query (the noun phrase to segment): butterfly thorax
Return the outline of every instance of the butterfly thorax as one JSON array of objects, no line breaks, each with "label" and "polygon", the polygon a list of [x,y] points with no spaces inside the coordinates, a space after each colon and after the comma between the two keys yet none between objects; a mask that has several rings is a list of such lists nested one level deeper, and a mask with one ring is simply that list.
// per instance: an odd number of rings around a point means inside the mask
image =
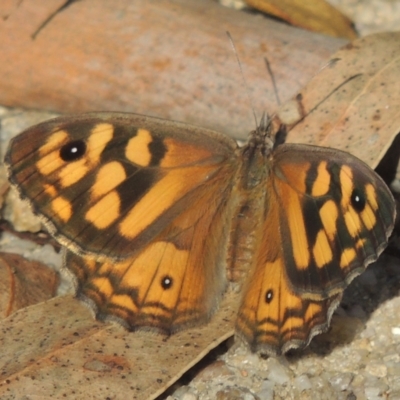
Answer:
[{"label": "butterfly thorax", "polygon": [[244,190],[250,190],[257,187],[265,179],[269,163],[266,161],[271,157],[272,143],[269,137],[265,140],[257,134],[256,130],[253,137],[252,136],[246,145],[240,149],[240,158],[242,161],[242,167],[240,173],[240,184]]}]

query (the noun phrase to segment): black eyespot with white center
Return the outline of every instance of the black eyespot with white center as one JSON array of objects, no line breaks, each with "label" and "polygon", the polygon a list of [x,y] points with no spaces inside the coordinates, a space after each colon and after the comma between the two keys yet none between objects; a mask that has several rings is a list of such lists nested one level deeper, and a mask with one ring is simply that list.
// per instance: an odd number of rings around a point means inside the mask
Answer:
[{"label": "black eyespot with white center", "polygon": [[353,208],[358,212],[362,212],[364,209],[366,205],[366,200],[365,193],[359,189],[355,188],[352,193],[351,196],[351,203]]},{"label": "black eyespot with white center", "polygon": [[167,275],[161,279],[161,285],[164,290],[167,290],[171,288],[173,284],[173,278]]},{"label": "black eyespot with white center", "polygon": [[271,303],[274,297],[274,293],[272,289],[271,289],[267,290],[267,291],[265,295],[265,301],[267,304]]},{"label": "black eyespot with white center", "polygon": [[60,152],[60,157],[61,157],[63,161],[68,162],[79,160],[81,158],[85,155],[87,147],[85,142],[82,140],[75,140],[77,141],[72,141],[68,143],[61,147]]}]

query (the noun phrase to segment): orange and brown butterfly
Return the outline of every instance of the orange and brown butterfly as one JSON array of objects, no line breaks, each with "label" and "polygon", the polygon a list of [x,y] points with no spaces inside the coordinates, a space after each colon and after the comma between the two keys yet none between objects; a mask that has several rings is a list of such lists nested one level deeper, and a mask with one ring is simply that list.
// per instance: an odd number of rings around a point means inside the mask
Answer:
[{"label": "orange and brown butterfly", "polygon": [[276,354],[307,345],[312,337],[326,329],[346,285],[380,255],[386,245],[394,224],[395,204],[391,193],[380,177],[364,163],[351,155],[335,149],[293,144],[278,144],[275,140],[276,130],[265,117],[258,128],[250,134],[247,144],[240,148],[233,139],[216,132],[180,123],[132,114],[112,113],[93,113],[57,118],[30,128],[12,140],[6,156],[9,178],[23,199],[27,199],[52,235],[67,248],[65,264],[75,277],[78,296],[92,306],[98,318],[117,320],[131,330],[145,328],[168,334],[208,321],[215,311],[230,282],[242,285],[242,299],[238,309],[236,332],[255,351]]}]

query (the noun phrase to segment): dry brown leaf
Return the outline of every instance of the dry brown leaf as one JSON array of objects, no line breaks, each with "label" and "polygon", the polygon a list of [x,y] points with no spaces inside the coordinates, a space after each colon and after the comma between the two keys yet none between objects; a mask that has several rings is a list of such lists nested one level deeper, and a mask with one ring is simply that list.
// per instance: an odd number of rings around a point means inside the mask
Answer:
[{"label": "dry brown leaf", "polygon": [[236,43],[257,112],[271,111],[277,108],[273,91],[265,68],[263,56],[270,59],[278,81],[284,83],[280,88],[281,98],[289,98],[306,83],[325,60],[345,42],[341,40],[311,33],[253,15],[219,6],[214,0],[161,0],[154,2],[143,0],[116,0],[76,1],[63,8],[67,0],[47,1],[16,1],[13,8],[0,2],[0,13],[9,17],[0,21],[0,52],[2,59],[10,62],[0,62],[0,104],[58,111],[63,113],[93,111],[127,111],[183,121],[218,130],[236,137],[245,137],[254,126],[249,100],[243,87],[242,77],[225,31],[230,31]]},{"label": "dry brown leaf", "polygon": [[244,0],[251,6],[259,10],[284,20],[293,25],[309,30],[333,36],[346,38],[352,40],[356,38],[357,34],[353,27],[352,21],[338,10],[324,0],[315,0],[311,1],[297,0]]},{"label": "dry brown leaf", "polygon": [[221,342],[232,335],[237,306],[237,295],[227,295],[218,312],[207,325],[176,334],[168,338],[147,332],[129,333],[119,325],[107,324],[94,321],[87,308],[71,296],[60,297],[19,311],[0,323],[0,346],[1,350],[0,367],[2,379],[0,383],[0,397],[15,398],[35,397],[39,398],[120,399],[153,399],[162,393],[184,373]]},{"label": "dry brown leaf", "polygon": [[335,53],[327,64],[305,87],[293,100],[283,104],[278,113],[281,121],[289,126],[294,125],[287,138],[287,142],[305,143],[341,149],[352,153],[375,169],[400,130],[400,32],[374,34],[355,41]]},{"label": "dry brown leaf", "polygon": [[55,271],[46,266],[41,263],[34,261],[29,261],[17,254],[5,253],[0,253],[0,316],[4,318],[21,308],[47,300],[54,296],[58,285],[58,277]]}]

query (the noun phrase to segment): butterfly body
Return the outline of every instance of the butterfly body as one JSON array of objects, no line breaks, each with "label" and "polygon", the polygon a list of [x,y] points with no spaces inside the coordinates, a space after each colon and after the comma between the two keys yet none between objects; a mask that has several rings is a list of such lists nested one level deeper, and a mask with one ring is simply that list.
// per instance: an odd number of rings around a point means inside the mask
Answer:
[{"label": "butterfly body", "polygon": [[248,141],[244,146],[236,148],[236,165],[239,167],[233,180],[234,184],[230,197],[234,200],[232,216],[230,220],[230,232],[228,246],[230,250],[226,252],[227,258],[228,281],[242,282],[249,270],[260,245],[261,231],[263,227],[261,223],[264,217],[267,192],[267,187],[264,183],[268,180],[270,162],[268,160],[271,154],[273,144],[270,140],[270,130],[263,126],[251,133]]},{"label": "butterfly body", "polygon": [[29,129],[13,140],[6,156],[10,180],[41,218],[49,230],[67,249],[65,264],[75,278],[79,296],[89,303],[100,319],[116,319],[130,329],[150,329],[169,334],[186,327],[206,322],[215,311],[231,281],[242,287],[243,298],[238,310],[237,332],[254,351],[278,353],[306,345],[314,335],[326,329],[346,285],[383,251],[393,227],[395,210],[393,197],[379,176],[357,158],[337,150],[303,145],[275,144],[273,127],[265,121],[250,136],[247,144],[240,148],[233,139],[212,131],[179,123],[131,114],[96,113],[57,118]]}]

